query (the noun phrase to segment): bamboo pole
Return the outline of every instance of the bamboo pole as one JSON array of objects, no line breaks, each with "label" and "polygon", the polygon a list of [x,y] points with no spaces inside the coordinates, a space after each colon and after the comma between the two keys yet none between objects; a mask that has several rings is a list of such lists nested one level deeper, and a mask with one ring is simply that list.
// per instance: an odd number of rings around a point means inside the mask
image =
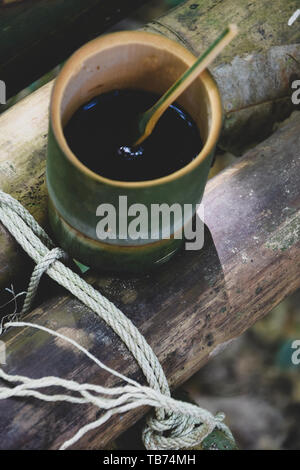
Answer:
[{"label": "bamboo pole", "polygon": [[[299,73],[300,54],[299,35],[299,28],[287,26],[290,13],[295,10],[296,0],[289,0],[285,2],[274,0],[270,12],[270,2],[266,0],[250,3],[245,0],[239,1],[239,7],[234,0],[222,0],[217,2],[210,0],[195,2],[189,1],[168,13],[158,20],[149,24],[146,29],[160,34],[164,34],[182,43],[198,55],[216,36],[224,24],[234,21],[240,25],[242,32],[211,70],[219,84],[222,93],[225,116],[224,130],[220,144],[223,148],[239,152],[244,146],[261,140],[271,132],[275,121],[284,119],[295,108],[290,99],[291,90],[290,83]],[[52,81],[0,116],[0,188],[11,194],[27,207],[40,223],[45,225],[47,220],[47,197],[44,179],[48,124],[48,110]],[[20,272],[30,268],[28,262],[4,228],[0,225],[0,305],[2,290],[13,282],[19,288],[23,287],[16,283]],[[27,280],[26,275],[22,274],[22,281]]]},{"label": "bamboo pole", "polygon": [[[265,315],[284,298],[300,287],[300,186],[300,113],[295,113],[272,137],[247,153],[242,159],[209,182],[204,197],[206,220],[209,230],[205,235],[205,248],[198,252],[182,252],[160,269],[146,276],[126,278],[107,275],[90,275],[88,280],[119,307],[137,326],[155,351],[173,388],[184,382],[228,342],[239,335]],[[47,404],[34,400],[12,399],[0,402],[0,449],[56,449],[82,425],[99,417],[94,407],[74,407],[64,404]],[[7,331],[0,339],[5,342],[7,354],[6,372],[36,378],[47,375],[110,386],[116,385],[115,379],[63,342],[54,340],[46,334],[26,328]],[[87,348],[105,364],[139,381],[144,381],[138,366],[118,338],[96,315],[75,299],[63,293],[46,301],[27,316],[25,320],[39,323],[71,337]],[[96,449],[102,448],[133,424],[147,410],[141,409],[111,419],[101,428],[88,433],[75,448]]]}]

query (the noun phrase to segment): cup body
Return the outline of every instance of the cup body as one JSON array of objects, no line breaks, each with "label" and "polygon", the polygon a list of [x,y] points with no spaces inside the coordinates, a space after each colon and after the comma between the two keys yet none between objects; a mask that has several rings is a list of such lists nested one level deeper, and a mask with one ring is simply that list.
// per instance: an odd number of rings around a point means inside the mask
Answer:
[{"label": "cup body", "polygon": [[[180,248],[182,240],[175,235],[184,222],[175,215],[169,221],[170,238],[164,238],[161,232],[154,237],[149,223],[140,239],[128,235],[128,227],[133,216],[129,216],[125,209],[137,204],[142,205],[149,210],[150,217],[152,205],[167,204],[170,208],[174,203],[183,208],[186,203],[195,208],[201,201],[222,123],[222,107],[217,85],[207,70],[180,96],[177,102],[194,120],[199,129],[204,146],[198,156],[183,168],[162,178],[139,182],[124,182],[109,179],[95,173],[83,165],[69,148],[63,133],[63,128],[78,107],[101,93],[117,89],[140,89],[162,95],[195,60],[195,56],[177,43],[159,35],[139,31],[114,33],[103,36],[83,46],[66,62],[55,83],[51,98],[47,164],[47,185],[49,197],[49,213],[51,226],[60,245],[72,256],[86,265],[102,269],[134,272],[152,268],[165,262]],[[113,238],[99,239],[97,228],[99,220],[97,208],[102,204],[108,204],[117,209],[117,223]]]}]

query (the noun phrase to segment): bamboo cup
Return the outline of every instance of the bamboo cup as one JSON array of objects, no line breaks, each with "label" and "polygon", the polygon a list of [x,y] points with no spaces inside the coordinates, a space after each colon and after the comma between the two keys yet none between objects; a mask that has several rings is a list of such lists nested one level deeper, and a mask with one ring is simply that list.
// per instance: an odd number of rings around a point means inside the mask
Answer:
[{"label": "bamboo cup", "polygon": [[[65,64],[56,81],[51,99],[47,165],[47,185],[49,196],[49,212],[51,225],[60,245],[74,257],[83,263],[100,269],[134,271],[145,270],[164,263],[180,248],[182,241],[174,236],[180,228],[180,220],[172,220],[170,226],[171,238],[154,240],[149,231],[139,240],[123,236],[118,225],[115,239],[99,240],[96,230],[98,221],[97,208],[101,203],[108,203],[119,209],[119,196],[126,196],[128,207],[137,203],[144,204],[151,212],[151,204],[158,204],[192,204],[195,209],[202,197],[222,123],[222,105],[217,85],[207,70],[202,73],[176,101],[194,119],[201,135],[204,145],[198,156],[183,168],[162,178],[139,182],[125,182],[109,179],[95,173],[81,163],[70,149],[63,133],[63,128],[77,108],[95,96],[116,89],[130,88],[151,91],[161,96],[183,72],[195,62],[195,56],[176,42],[159,35],[143,32],[119,32],[103,36],[83,46]],[[116,215],[120,223],[129,223],[128,215],[121,211]]]}]

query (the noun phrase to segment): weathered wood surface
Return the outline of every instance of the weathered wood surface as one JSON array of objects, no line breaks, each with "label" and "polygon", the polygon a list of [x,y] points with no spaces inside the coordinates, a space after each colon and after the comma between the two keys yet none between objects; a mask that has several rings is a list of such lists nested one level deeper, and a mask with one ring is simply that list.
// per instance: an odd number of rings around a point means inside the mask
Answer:
[{"label": "weathered wood surface", "polygon": [[0,4],[0,79],[5,81],[7,85],[7,94],[9,98],[33,82],[65,59],[77,48],[87,41],[93,38],[143,4],[146,0],[47,0],[26,0],[26,1]]},{"label": "weathered wood surface", "polygon": [[[212,70],[215,75],[222,90],[224,106],[227,117],[222,140],[226,147],[232,147],[232,139],[235,147],[240,148],[241,143],[256,140],[270,130],[275,120],[281,119],[292,111],[289,82],[299,72],[300,46],[292,44],[299,40],[299,28],[288,28],[287,20],[297,1],[288,1],[283,3],[276,1],[272,3],[272,12],[268,0],[251,3],[241,0],[238,9],[235,1],[229,0],[216,1],[206,0],[195,2],[190,1],[169,13],[156,22],[149,25],[148,29],[160,32],[183,43],[197,54],[214,38],[226,22],[235,21],[240,24],[242,32],[240,37],[233,43]],[[27,207],[40,223],[46,224],[47,200],[44,178],[48,123],[48,110],[52,81],[19,103],[0,117],[0,188],[11,194]],[[1,303],[1,290],[17,280],[19,273],[29,266],[19,249],[5,230],[0,225],[0,305]],[[249,54],[256,51],[251,58],[243,59],[243,53]],[[254,60],[251,74],[247,75],[247,68]],[[274,75],[270,76],[268,67],[271,63]],[[241,68],[245,71],[240,77],[239,74]],[[276,47],[286,43],[286,48]],[[276,19],[272,14],[276,11]],[[286,54],[288,48],[290,56]]]},{"label": "weathered wood surface", "polygon": [[[206,220],[211,236],[207,230],[204,249],[199,252],[183,252],[157,271],[142,277],[121,278],[107,275],[90,275],[89,280],[128,315],[148,340],[161,362],[172,389],[183,382],[197,370],[229,340],[239,335],[266,314],[286,296],[300,287],[300,113],[294,113],[291,119],[266,141],[250,151],[232,167],[210,180],[204,197]],[[11,400],[0,402],[0,449],[56,448],[83,424],[96,418],[95,408],[58,404],[47,404],[32,400]],[[5,332],[1,339],[5,341],[8,355],[6,371],[37,378],[47,374],[110,386],[117,381],[63,342],[54,340],[46,334],[28,329]],[[122,343],[94,314],[73,298],[64,294],[51,299],[26,316],[26,320],[45,325],[76,339],[108,365],[135,379],[143,381],[140,370]],[[77,448],[101,448],[136,421],[146,410],[142,409],[113,419],[99,430],[91,432],[78,444]]]}]

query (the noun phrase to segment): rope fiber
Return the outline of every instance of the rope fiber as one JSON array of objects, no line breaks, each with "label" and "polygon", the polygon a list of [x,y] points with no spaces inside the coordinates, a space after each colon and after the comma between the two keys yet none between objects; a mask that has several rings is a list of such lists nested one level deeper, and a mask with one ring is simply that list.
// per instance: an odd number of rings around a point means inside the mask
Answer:
[{"label": "rope fiber", "polygon": [[[111,302],[60,261],[68,255],[55,245],[46,233],[24,207],[11,196],[0,190],[0,220],[36,264],[30,281],[21,314],[5,317],[0,326],[0,334],[8,327],[25,327],[38,329],[72,344],[100,367],[126,382],[123,387],[109,388],[88,384],[81,384],[56,377],[46,377],[38,379],[9,375],[0,368],[0,378],[11,386],[0,386],[0,400],[12,397],[34,397],[41,400],[54,402],[63,401],[75,404],[92,404],[105,412],[99,419],[84,426],[70,439],[62,445],[60,449],[65,449],[76,443],[87,432],[100,426],[112,416],[145,405],[153,407],[156,411],[148,419],[143,434],[144,446],[149,450],[175,450],[199,446],[204,439],[215,429],[221,430],[228,438],[234,440],[230,430],[223,422],[224,414],[220,412],[215,416],[198,406],[171,398],[168,382],[158,359],[149,344],[130,320]],[[22,316],[30,311],[41,277],[45,273],[75,296],[109,325],[125,344],[141,368],[150,387],[145,387],[108,367],[72,339],[40,325],[18,321]],[[46,394],[38,390],[58,385],[72,394]]]}]

